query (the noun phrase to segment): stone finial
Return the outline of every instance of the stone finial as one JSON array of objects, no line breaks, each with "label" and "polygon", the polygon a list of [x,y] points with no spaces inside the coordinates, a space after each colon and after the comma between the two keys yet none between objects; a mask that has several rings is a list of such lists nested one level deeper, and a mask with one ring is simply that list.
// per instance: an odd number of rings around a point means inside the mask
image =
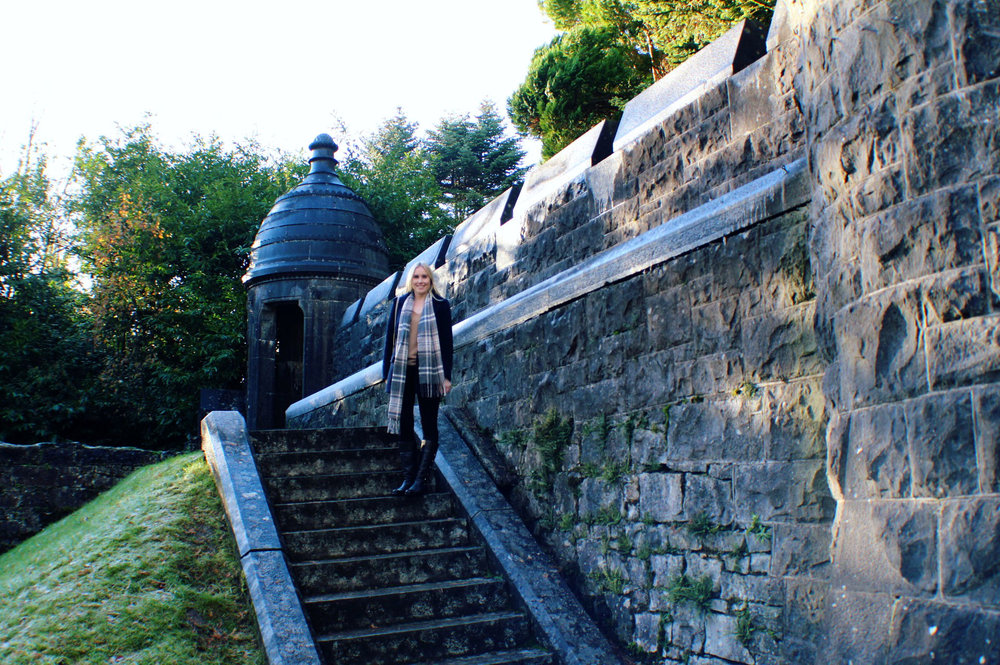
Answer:
[{"label": "stone finial", "polygon": [[311,166],[310,173],[319,171],[334,172],[334,167],[339,163],[334,157],[334,153],[338,150],[338,146],[334,141],[331,136],[325,133],[320,133],[308,147],[312,151],[312,155],[309,161]]}]

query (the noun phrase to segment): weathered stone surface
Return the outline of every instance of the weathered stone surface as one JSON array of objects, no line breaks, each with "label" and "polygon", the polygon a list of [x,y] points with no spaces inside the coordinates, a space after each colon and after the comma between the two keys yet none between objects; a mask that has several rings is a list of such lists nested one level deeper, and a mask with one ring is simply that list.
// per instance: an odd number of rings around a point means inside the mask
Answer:
[{"label": "weathered stone surface", "polygon": [[1000,381],[1000,315],[994,314],[987,317],[955,321],[928,329],[927,334],[929,380],[932,387],[939,389],[972,384]]},{"label": "weathered stone surface", "polygon": [[955,268],[967,267],[982,262],[982,239],[980,233],[978,203],[975,186],[970,186],[931,195],[903,205],[902,209],[875,216],[860,225],[860,259],[862,270],[862,287],[867,293],[917,277]]},{"label": "weathered stone surface", "polygon": [[747,463],[737,467],[733,482],[737,520],[748,525],[755,515],[763,521],[815,521],[831,519],[833,512],[833,502],[826,485],[825,464],[821,461]]},{"label": "weathered stone surface", "polygon": [[979,477],[980,491],[986,493],[997,493],[1000,489],[1000,439],[1000,387],[992,386],[974,391],[974,414],[977,457],[979,464]]},{"label": "weathered stone surface", "polygon": [[839,356],[838,360],[840,384],[838,402],[849,409],[917,395],[927,391],[925,354],[922,342],[922,306],[915,291],[900,289],[887,290],[846,307],[837,315],[836,328]]},{"label": "weathered stone surface", "polygon": [[894,665],[919,662],[933,662],[942,657],[957,665],[974,665],[994,662],[997,655],[997,637],[1000,633],[1000,615],[980,611],[970,607],[958,607],[944,603],[903,598],[898,602],[893,614],[887,663]]},{"label": "weathered stone surface", "polygon": [[[915,109],[904,120],[903,128],[907,178],[912,192],[918,194],[971,181],[979,177],[997,173],[1000,157],[992,147],[995,137],[995,128],[1000,120],[1000,81],[994,80],[975,87],[941,97]],[[946,126],[948,131],[939,131],[941,126]]]},{"label": "weathered stone surface", "polygon": [[705,653],[713,655],[731,661],[741,663],[754,663],[754,656],[735,638],[736,630],[736,617],[712,612],[705,616]]},{"label": "weathered stone surface", "polygon": [[847,497],[853,499],[880,498],[902,498],[910,496],[912,484],[906,423],[904,409],[896,404],[858,410],[851,415],[849,436],[851,448],[848,452],[845,479],[845,492]]},{"label": "weathered stone surface", "polygon": [[[831,527],[827,525],[819,526],[777,523],[772,527],[771,536],[773,544],[770,574],[778,577],[791,576],[802,576],[823,577],[830,563],[831,555],[832,533]],[[756,536],[748,535],[748,539]]]},{"label": "weathered stone surface", "polygon": [[821,641],[824,620],[830,592],[829,582],[800,578],[784,579],[785,600],[784,605],[785,611],[783,633],[787,639],[797,639],[807,644],[816,645]]},{"label": "weathered stone surface", "polygon": [[732,482],[721,480],[698,474],[687,474],[683,500],[684,513],[687,519],[691,520],[701,516],[718,525],[729,525],[733,519]]},{"label": "weathered stone surface", "polygon": [[822,663],[884,663],[888,650],[887,639],[890,633],[894,600],[891,596],[853,591],[831,589],[827,597],[827,606],[825,610],[825,628],[821,637],[819,650]]},{"label": "weathered stone surface", "polygon": [[973,84],[997,77],[1000,71],[1000,7],[995,0],[982,0],[975,2],[956,2],[951,13],[958,56],[965,84]]},{"label": "weathered stone surface", "polygon": [[684,499],[681,474],[671,473],[645,473],[639,475],[639,509],[641,515],[646,516],[657,522],[669,522],[679,520],[684,513]]},{"label": "weathered stone surface", "polygon": [[961,390],[914,400],[906,404],[906,427],[912,459],[913,496],[941,498],[974,494],[978,491],[979,483],[970,391]]},{"label": "weathered stone surface", "polygon": [[937,512],[935,506],[906,501],[844,501],[841,506],[838,521],[835,526],[833,554],[834,574],[848,588],[856,590],[906,593],[912,595],[933,595],[938,589]]},{"label": "weathered stone surface", "polygon": [[941,522],[941,552],[943,593],[950,597],[962,596],[994,606],[1000,603],[1000,500],[992,497],[980,499],[949,502],[944,506]]}]

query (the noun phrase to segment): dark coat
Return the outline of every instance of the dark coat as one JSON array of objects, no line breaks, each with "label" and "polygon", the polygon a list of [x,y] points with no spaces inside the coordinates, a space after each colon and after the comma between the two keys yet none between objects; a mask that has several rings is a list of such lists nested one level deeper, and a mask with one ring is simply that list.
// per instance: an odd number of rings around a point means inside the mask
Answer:
[{"label": "dark coat", "polygon": [[[432,306],[438,331],[444,375],[447,380],[451,381],[453,361],[453,347],[452,318],[449,300],[432,295]],[[390,374],[392,366],[392,357],[404,302],[413,293],[407,293],[394,299],[387,321],[382,368],[382,374],[388,390]]]}]

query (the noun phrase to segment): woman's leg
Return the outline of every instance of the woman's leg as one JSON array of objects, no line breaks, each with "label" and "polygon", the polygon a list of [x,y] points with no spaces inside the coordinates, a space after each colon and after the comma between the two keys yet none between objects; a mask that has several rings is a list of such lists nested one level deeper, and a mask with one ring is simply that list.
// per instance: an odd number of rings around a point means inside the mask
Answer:
[{"label": "woman's leg", "polygon": [[438,447],[439,434],[438,429],[438,412],[441,399],[436,397],[428,398],[418,396],[421,421],[424,437],[423,444],[420,449],[419,464],[415,479],[405,492],[407,496],[422,494],[426,489],[434,460]]},{"label": "woman's leg", "polygon": [[414,407],[417,394],[418,380],[418,371],[416,367],[407,365],[402,400],[402,410],[400,420],[400,430],[398,444],[404,474],[404,478],[400,486],[391,491],[393,495],[402,495],[412,484],[416,476],[419,461],[418,457],[419,453],[414,425]]}]

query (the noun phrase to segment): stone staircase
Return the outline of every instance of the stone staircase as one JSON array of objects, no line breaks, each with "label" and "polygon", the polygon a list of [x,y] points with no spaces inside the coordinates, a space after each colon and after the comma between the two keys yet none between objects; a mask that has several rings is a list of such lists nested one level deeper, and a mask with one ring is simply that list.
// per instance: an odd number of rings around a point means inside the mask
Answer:
[{"label": "stone staircase", "polygon": [[286,558],[321,655],[328,663],[340,665],[421,664],[433,665],[556,665],[552,652],[538,645],[529,620],[446,486],[435,476],[429,493],[418,499],[401,499],[388,494],[400,479],[398,455],[393,440],[381,430],[368,429],[260,431],[252,434],[250,444],[277,525]]}]

